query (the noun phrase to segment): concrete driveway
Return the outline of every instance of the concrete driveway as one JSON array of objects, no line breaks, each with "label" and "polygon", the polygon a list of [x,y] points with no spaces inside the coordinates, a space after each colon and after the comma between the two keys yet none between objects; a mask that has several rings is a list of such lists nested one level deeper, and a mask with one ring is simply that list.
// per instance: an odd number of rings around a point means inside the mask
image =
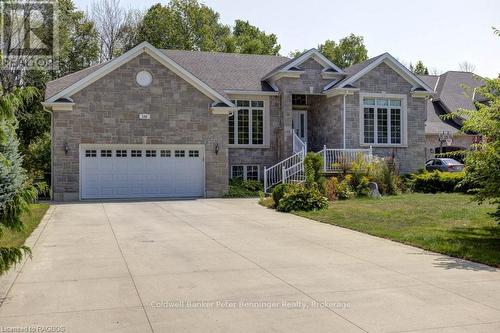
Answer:
[{"label": "concrete driveway", "polygon": [[234,332],[409,332],[500,332],[500,272],[489,267],[430,253],[400,244],[263,208],[251,200],[206,199],[178,201],[61,204],[52,206],[43,222],[29,240],[33,247],[33,258],[0,279],[0,289],[6,297],[0,309],[0,329],[49,327],[54,332],[175,332]]}]

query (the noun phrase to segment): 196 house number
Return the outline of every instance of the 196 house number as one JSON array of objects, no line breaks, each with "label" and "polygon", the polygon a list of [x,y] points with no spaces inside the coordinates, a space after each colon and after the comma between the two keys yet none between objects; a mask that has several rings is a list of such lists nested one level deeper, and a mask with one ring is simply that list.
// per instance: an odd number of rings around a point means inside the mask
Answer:
[{"label": "196 house number", "polygon": [[150,118],[150,114],[142,113],[140,114],[139,115],[139,119],[144,120],[149,120]]}]

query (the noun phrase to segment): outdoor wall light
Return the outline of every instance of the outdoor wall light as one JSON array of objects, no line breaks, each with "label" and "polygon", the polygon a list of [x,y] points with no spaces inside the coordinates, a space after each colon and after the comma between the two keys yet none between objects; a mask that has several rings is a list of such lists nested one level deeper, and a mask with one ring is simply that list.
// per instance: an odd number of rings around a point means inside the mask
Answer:
[{"label": "outdoor wall light", "polygon": [[218,155],[219,149],[219,145],[220,144],[216,143],[215,148],[215,154]]},{"label": "outdoor wall light", "polygon": [[67,142],[65,142],[64,145],[64,149],[65,155],[68,155],[69,150],[69,146]]}]

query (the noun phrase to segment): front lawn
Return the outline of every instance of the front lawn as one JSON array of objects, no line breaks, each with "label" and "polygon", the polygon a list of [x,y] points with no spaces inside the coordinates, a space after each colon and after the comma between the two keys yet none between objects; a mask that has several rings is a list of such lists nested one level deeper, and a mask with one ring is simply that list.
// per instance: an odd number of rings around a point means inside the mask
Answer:
[{"label": "front lawn", "polygon": [[494,211],[494,206],[485,204],[481,205],[470,201],[471,196],[460,194],[408,194],[397,196],[386,196],[378,200],[365,198],[333,202],[328,209],[322,211],[296,212],[298,215],[320,221],[419,247],[424,249],[490,265],[500,267],[500,226],[486,213]]},{"label": "front lawn", "polygon": [[49,205],[44,203],[39,203],[31,205],[31,214],[24,214],[22,218],[24,225],[24,229],[21,231],[17,231],[2,227],[3,234],[0,238],[0,247],[18,247],[23,245],[25,241],[32,232],[38,225],[49,207]]}]

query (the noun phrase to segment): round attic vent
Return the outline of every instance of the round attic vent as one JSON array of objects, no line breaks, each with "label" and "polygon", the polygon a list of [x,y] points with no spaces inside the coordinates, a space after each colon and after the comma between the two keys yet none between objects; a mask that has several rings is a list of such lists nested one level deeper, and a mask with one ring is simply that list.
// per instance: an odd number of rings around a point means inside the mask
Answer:
[{"label": "round attic vent", "polygon": [[136,76],[136,80],[139,85],[143,87],[145,87],[149,86],[152,82],[152,76],[150,72],[146,71],[139,71]]}]

